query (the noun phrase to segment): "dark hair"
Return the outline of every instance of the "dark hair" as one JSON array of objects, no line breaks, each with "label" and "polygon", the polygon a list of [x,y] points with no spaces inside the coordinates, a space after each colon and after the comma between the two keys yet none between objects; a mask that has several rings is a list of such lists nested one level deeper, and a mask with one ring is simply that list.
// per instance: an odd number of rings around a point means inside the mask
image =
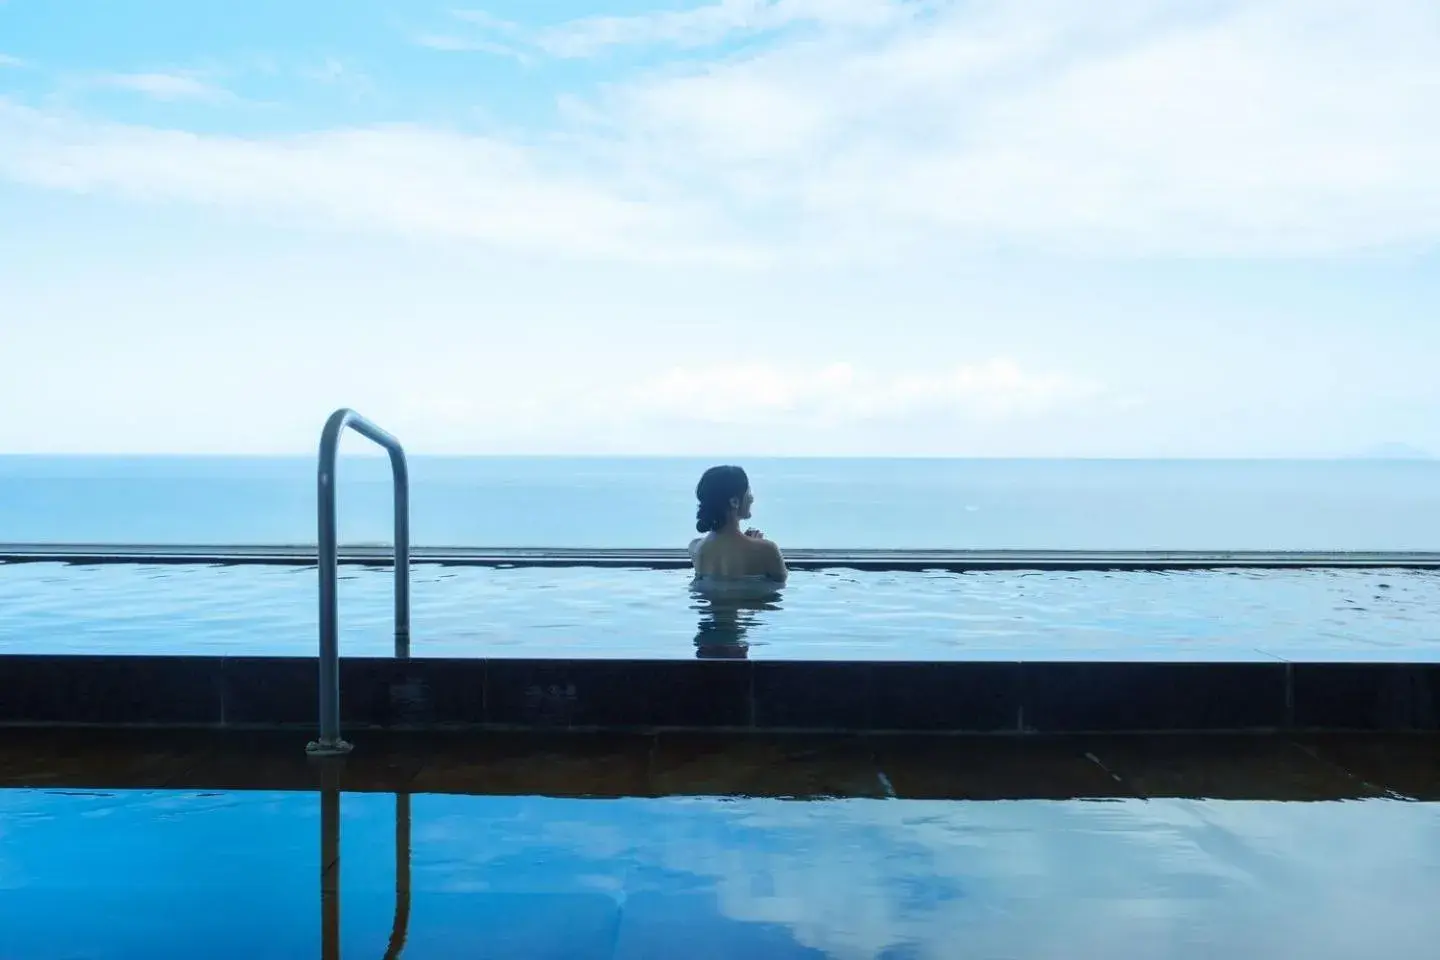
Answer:
[{"label": "dark hair", "polygon": [[706,533],[722,528],[728,520],[732,500],[744,497],[749,488],[749,480],[744,470],[737,466],[728,465],[712,467],[703,474],[697,486],[696,495],[698,502],[696,530],[701,533]]}]

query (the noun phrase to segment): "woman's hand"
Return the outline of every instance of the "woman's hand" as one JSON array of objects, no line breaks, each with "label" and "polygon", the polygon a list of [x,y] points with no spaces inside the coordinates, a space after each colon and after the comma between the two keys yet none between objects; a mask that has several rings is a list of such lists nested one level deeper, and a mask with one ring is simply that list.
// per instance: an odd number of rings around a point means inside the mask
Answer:
[{"label": "woman's hand", "polygon": [[755,539],[764,539],[763,533],[757,529],[753,528],[749,528],[744,533],[745,536]]}]

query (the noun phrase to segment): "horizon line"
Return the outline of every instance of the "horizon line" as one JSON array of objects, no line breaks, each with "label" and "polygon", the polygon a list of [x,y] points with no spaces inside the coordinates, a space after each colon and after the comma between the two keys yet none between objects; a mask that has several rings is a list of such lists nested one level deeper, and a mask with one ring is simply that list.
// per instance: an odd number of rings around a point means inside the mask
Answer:
[{"label": "horizon line", "polygon": [[[1438,458],[1428,453],[1404,456],[1356,454],[1266,455],[1022,455],[910,454],[748,454],[731,452],[710,455],[646,453],[439,453],[406,450],[407,459],[495,460],[691,460],[708,462],[761,461],[984,461],[1009,462],[1064,461],[1085,462],[1358,462],[1435,463]],[[242,460],[310,460],[316,458],[314,453],[239,453],[152,451],[128,452],[0,452],[0,460],[37,459],[100,460],[143,459]],[[384,451],[361,450],[341,454],[341,459],[387,459]]]}]

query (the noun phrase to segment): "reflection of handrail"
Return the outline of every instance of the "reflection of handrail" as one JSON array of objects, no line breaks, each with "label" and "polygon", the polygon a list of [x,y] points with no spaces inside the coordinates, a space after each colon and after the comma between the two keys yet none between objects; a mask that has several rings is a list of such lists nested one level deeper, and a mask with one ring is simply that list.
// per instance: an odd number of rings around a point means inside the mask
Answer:
[{"label": "reflection of handrail", "polygon": [[321,797],[321,922],[322,960],[339,960],[340,949],[340,790],[331,782],[322,787]]},{"label": "reflection of handrail", "polygon": [[404,949],[407,937],[411,903],[411,795],[406,793],[395,795],[396,813],[395,841],[396,845],[395,867],[396,881],[396,901],[391,933],[384,960],[397,960]]},{"label": "reflection of handrail", "polygon": [[321,434],[317,483],[319,602],[319,739],[308,746],[310,754],[324,756],[348,753],[351,746],[340,738],[338,643],[338,552],[335,485],[334,481],[340,436],[347,426],[386,449],[392,466],[394,498],[395,657],[409,657],[410,607],[409,584],[409,477],[404,450],[397,439],[350,409],[339,409],[330,416]]},{"label": "reflection of handrail", "polygon": [[[322,960],[340,960],[340,793],[334,777],[324,780],[321,793],[321,908]],[[390,936],[384,956],[385,960],[398,960],[406,945],[411,907],[411,842],[412,826],[410,794],[396,793],[395,799],[395,906]]]}]

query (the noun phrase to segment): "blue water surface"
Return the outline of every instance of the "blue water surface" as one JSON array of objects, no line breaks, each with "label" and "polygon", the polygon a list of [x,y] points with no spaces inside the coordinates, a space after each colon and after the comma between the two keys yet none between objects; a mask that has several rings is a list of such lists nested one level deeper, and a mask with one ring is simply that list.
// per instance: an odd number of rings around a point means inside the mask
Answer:
[{"label": "blue water surface", "polygon": [[[1322,569],[1135,572],[865,572],[843,569],[796,572],[784,590],[767,599],[692,596],[688,571],[602,568],[477,568],[419,564],[412,569],[412,654],[436,657],[748,657],[773,659],[948,660],[956,659],[1440,661],[1440,571]],[[202,654],[315,656],[318,574],[313,566],[0,563],[0,653]],[[346,564],[340,585],[341,651],[347,655],[390,656],[393,651],[393,578],[389,569]]]},{"label": "blue water surface", "polygon": [[[462,957],[539,960],[705,960],[740,957],[758,960],[1132,957],[1136,958],[1305,957],[1311,960],[1429,956],[1440,932],[1440,805],[1379,800],[1309,804],[1170,800],[962,802],[875,800],[808,802],[690,798],[597,800],[416,795],[399,833],[411,842],[407,960]],[[317,794],[0,790],[0,957],[129,960],[203,957],[284,960],[322,955],[322,804]],[[328,881],[338,892],[341,957],[383,957],[395,914],[398,799],[386,794],[345,794],[338,799],[338,871]]]}]

